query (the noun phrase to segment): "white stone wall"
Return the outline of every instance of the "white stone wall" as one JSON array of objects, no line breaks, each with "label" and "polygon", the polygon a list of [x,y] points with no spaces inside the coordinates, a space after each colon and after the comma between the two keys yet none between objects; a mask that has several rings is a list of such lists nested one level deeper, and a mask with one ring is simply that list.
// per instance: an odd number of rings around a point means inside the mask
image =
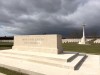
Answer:
[{"label": "white stone wall", "polygon": [[75,42],[79,42],[81,40],[79,39],[62,39],[62,43],[66,43]]},{"label": "white stone wall", "polygon": [[100,43],[100,37],[99,39],[97,39],[93,42],[96,43]]},{"label": "white stone wall", "polygon": [[14,40],[0,40],[0,42],[12,42],[13,44]]},{"label": "white stone wall", "polygon": [[[80,40],[81,39],[62,39],[62,43],[78,43]],[[91,41],[93,39],[86,39],[86,41]]]}]

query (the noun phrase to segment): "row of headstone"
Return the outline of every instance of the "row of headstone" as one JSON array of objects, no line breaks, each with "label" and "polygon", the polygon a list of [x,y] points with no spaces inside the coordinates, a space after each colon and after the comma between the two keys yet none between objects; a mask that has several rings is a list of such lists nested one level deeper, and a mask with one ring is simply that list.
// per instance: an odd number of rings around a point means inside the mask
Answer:
[{"label": "row of headstone", "polygon": [[[62,39],[62,43],[78,43],[80,40],[81,39]],[[91,41],[93,39],[86,39],[86,41]]]},{"label": "row of headstone", "polygon": [[96,43],[100,43],[100,39],[97,39],[93,42]]},{"label": "row of headstone", "polygon": [[9,42],[13,43],[15,41],[13,40],[0,40],[0,42]]},{"label": "row of headstone", "polygon": [[66,43],[75,42],[79,42],[81,40],[79,39],[62,39],[62,43]]}]

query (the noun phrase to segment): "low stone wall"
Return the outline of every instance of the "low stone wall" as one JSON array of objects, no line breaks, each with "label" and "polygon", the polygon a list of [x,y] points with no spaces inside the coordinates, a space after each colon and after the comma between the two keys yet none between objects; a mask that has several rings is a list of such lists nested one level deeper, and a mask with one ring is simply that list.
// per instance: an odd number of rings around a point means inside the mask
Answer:
[{"label": "low stone wall", "polygon": [[[81,40],[80,39],[76,39],[78,38],[74,39],[62,39],[62,43],[77,43]],[[86,41],[91,41],[93,39],[86,39]]]},{"label": "low stone wall", "polygon": [[99,39],[97,39],[93,42],[96,43],[100,43],[100,37]]},{"label": "low stone wall", "polygon": [[13,40],[0,40],[0,42],[9,42],[13,43],[15,41]]}]

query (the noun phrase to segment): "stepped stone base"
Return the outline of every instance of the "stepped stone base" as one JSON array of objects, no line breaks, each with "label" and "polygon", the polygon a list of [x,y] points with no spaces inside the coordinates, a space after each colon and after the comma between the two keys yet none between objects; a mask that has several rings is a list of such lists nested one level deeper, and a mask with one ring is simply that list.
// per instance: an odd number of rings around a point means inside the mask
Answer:
[{"label": "stepped stone base", "polygon": [[[23,51],[19,50],[21,51],[17,50],[3,50],[5,51],[0,51],[0,57],[6,58],[10,59],[8,60],[9,62],[11,58],[12,59],[16,60],[14,59],[18,60],[32,62],[46,65],[53,66],[61,68],[72,69],[72,70],[76,70],[76,69],[79,65],[77,64],[80,64],[80,61],[81,63],[84,58],[84,54],[83,56],[81,55],[80,57],[79,53],[76,53],[66,52],[62,54],[58,54],[57,56],[57,54],[53,54],[49,53],[48,54],[46,53],[42,53],[30,51],[25,51],[21,50]],[[70,62],[66,62],[69,61],[70,60]],[[6,65],[9,66],[9,64]],[[16,68],[15,66],[14,68]]]},{"label": "stepped stone base", "polygon": [[5,75],[7,74],[0,73],[0,75]]}]

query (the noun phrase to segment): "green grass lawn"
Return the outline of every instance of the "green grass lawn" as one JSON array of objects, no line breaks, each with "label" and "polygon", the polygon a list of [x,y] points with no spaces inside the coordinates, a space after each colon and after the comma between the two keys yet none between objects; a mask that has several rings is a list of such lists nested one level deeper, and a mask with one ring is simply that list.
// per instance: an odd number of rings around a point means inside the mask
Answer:
[{"label": "green grass lawn", "polygon": [[[63,43],[62,45],[64,49],[64,51],[69,51],[80,52],[87,53],[100,54],[100,44],[93,44],[93,43],[90,45],[80,45],[76,43]],[[13,45],[13,43],[4,42],[0,42],[0,50],[9,49],[11,49]]]},{"label": "green grass lawn", "polygon": [[28,75],[26,74],[25,74],[18,72],[11,70],[1,67],[0,68],[0,72],[5,74],[8,75]]},{"label": "green grass lawn", "polygon": [[87,53],[100,54],[100,44],[96,44],[86,45],[80,45],[76,43],[64,43],[63,45],[62,43],[64,50],[65,51],[69,51],[80,52]]},{"label": "green grass lawn", "polygon": [[0,50],[11,49],[13,45],[13,43],[5,42],[0,42]]},{"label": "green grass lawn", "polygon": [[0,42],[0,47],[12,47],[13,43],[5,42]]}]

